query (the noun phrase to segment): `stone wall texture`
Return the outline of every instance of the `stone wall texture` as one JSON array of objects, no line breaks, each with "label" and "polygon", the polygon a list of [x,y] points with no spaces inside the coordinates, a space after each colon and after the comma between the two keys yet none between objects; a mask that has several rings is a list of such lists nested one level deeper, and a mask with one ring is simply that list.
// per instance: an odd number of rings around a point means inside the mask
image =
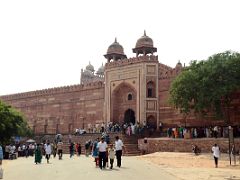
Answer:
[{"label": "stone wall texture", "polygon": [[66,87],[54,88],[43,90],[24,93],[5,96],[0,97],[3,101],[7,103],[21,111],[26,117],[28,121],[29,126],[33,129],[36,134],[42,134],[71,133],[75,131],[75,128],[83,128],[87,129],[88,124],[98,124],[100,125],[103,121],[104,91],[104,87],[102,82],[97,82],[92,84],[68,86]]},{"label": "stone wall texture", "polygon": [[[144,139],[139,139],[138,142],[138,146],[140,150],[145,150],[147,154],[148,153],[161,152],[192,152],[192,145],[197,145],[201,150],[201,152],[208,153],[212,152],[211,151],[212,146],[216,143],[220,147],[221,151],[222,152],[227,153],[229,148],[229,143],[228,138],[216,138],[218,139],[212,138],[186,139],[182,139],[162,138],[147,138],[147,143],[144,143]],[[236,149],[239,150],[240,146],[240,141],[239,137],[234,139]]]}]

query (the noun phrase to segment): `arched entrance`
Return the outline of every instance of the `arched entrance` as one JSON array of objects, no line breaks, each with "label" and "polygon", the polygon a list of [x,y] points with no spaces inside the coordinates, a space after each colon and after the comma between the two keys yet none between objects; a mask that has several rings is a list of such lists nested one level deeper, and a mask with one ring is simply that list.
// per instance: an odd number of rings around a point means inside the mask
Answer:
[{"label": "arched entrance", "polygon": [[111,114],[110,121],[114,123],[117,123],[121,125],[126,122],[130,122],[135,123],[136,119],[135,115],[136,109],[137,94],[135,89],[131,84],[124,82],[123,82],[117,86],[113,91],[111,97]]},{"label": "arched entrance", "polygon": [[147,126],[150,128],[156,129],[157,127],[157,122],[156,118],[152,115],[151,115],[147,117]]},{"label": "arched entrance", "polygon": [[124,123],[130,123],[135,124],[135,112],[131,109],[129,109],[125,111],[124,118]]}]

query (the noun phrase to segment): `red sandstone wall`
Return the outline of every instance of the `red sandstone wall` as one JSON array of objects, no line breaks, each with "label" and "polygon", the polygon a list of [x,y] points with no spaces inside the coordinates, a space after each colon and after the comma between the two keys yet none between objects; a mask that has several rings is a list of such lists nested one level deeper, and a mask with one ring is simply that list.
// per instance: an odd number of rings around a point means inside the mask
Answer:
[{"label": "red sandstone wall", "polygon": [[[202,152],[209,153],[211,153],[211,148],[216,142],[219,146],[221,150],[221,152],[225,152],[224,153],[228,152],[228,146],[229,146],[227,138],[220,138],[214,139],[216,138],[192,139],[178,139],[158,138],[149,138],[148,137],[146,145],[143,141],[143,139],[139,139],[138,142],[138,146],[140,150],[144,147],[147,151],[147,153],[162,152],[192,152],[192,144],[196,145],[200,148]],[[239,150],[240,144],[240,140],[239,138],[235,138],[234,142],[237,149]]]},{"label": "red sandstone wall", "polygon": [[23,112],[25,115],[31,128],[33,128],[36,134],[43,133],[49,134],[62,133],[66,133],[73,132],[76,128],[83,127],[87,128],[88,124],[103,123],[104,92],[104,86],[102,82],[97,82],[92,84],[82,85],[78,85],[37,91],[25,93],[11,95],[5,96],[0,97],[2,100]]}]

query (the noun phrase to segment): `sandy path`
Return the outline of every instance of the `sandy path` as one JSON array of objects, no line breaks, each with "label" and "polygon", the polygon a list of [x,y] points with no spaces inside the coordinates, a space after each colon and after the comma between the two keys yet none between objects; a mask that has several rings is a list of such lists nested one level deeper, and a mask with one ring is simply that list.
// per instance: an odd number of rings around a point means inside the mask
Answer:
[{"label": "sandy path", "polygon": [[27,159],[25,158],[20,158],[16,160],[8,161],[4,162],[4,180],[56,180],[78,179],[95,180],[125,180],[129,179],[134,180],[157,180],[161,179],[168,180],[173,180],[177,178],[164,171],[158,166],[147,161],[140,160],[135,157],[123,157],[123,166],[120,168],[114,167],[114,170],[105,169],[107,170],[100,170],[99,168],[95,168],[93,160],[91,157],[87,158],[84,156],[79,157],[75,157],[71,159],[66,155],[65,155],[64,159],[60,161],[57,159],[50,159],[51,163],[47,164],[45,159],[43,159],[43,163],[39,165],[35,165],[33,162],[33,158],[31,157]]},{"label": "sandy path", "polygon": [[155,153],[143,156],[137,158],[148,161],[159,166],[163,170],[173,175],[178,179],[189,180],[223,180],[229,179],[240,180],[240,167],[238,160],[236,166],[229,166],[229,160],[227,154],[222,154],[219,163],[219,168],[215,168],[213,159],[211,154],[204,154],[197,156],[190,153],[176,153],[162,152],[158,152],[160,153]]}]

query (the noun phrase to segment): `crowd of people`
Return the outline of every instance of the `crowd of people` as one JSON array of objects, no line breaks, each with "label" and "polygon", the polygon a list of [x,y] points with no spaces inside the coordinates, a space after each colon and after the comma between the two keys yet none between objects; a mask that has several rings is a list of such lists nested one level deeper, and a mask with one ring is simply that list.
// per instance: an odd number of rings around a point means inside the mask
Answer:
[{"label": "crowd of people", "polygon": [[79,128],[75,129],[74,135],[80,135],[88,133],[102,133],[106,132],[107,133],[117,133],[121,132],[127,135],[139,134],[143,133],[145,129],[148,129],[148,126],[141,124],[138,122],[134,124],[132,123],[126,123],[120,124],[116,123],[110,122],[106,124],[105,123],[92,125],[93,124],[88,124],[87,129],[87,130]]},{"label": "crowd of people", "polygon": [[[58,154],[58,159],[62,161],[63,153],[64,145],[61,139],[57,138],[52,144],[48,140],[44,143],[19,144],[17,145],[11,144],[4,147],[4,152],[1,148],[0,157],[0,164],[5,155],[7,160],[14,152],[18,157],[23,157],[34,156],[34,164],[41,164],[44,156],[48,164],[49,163],[52,155],[54,159]],[[101,169],[105,169],[106,167],[113,168],[114,159],[116,155],[117,162],[117,166],[121,168],[121,161],[122,151],[124,148],[122,140],[117,136],[114,144],[111,145],[109,135],[105,132],[101,134],[101,138],[98,138],[93,141],[91,140],[86,141],[85,146],[85,155],[88,157],[90,154],[94,159],[95,165]],[[82,147],[80,143],[71,142],[71,138],[68,144],[70,157],[71,159],[75,155],[80,156],[82,151]],[[110,161],[110,166],[109,164]]]},{"label": "crowd of people", "polygon": [[[167,131],[167,137],[178,138],[211,138],[228,137],[229,129],[229,127],[217,126],[211,127],[191,127],[193,128],[187,127],[188,128],[181,126],[180,127],[168,128]],[[234,136],[239,138],[240,134],[240,128],[238,127],[233,127]]]},{"label": "crowd of people", "polygon": [[[87,157],[91,154],[92,157],[94,158],[95,166],[101,168],[99,169],[104,169],[108,166],[112,170],[113,166],[115,156],[116,156],[117,162],[117,166],[121,168],[121,161],[122,151],[124,147],[122,140],[120,140],[118,136],[116,136],[116,140],[114,144],[110,144],[110,139],[108,139],[108,135],[105,133],[103,133],[101,139],[99,138],[95,139],[94,141],[90,140],[86,141],[85,146],[85,154]],[[52,154],[55,159],[57,153],[60,161],[62,159],[63,149],[63,143],[61,140],[55,144],[51,144],[48,140],[45,144],[37,144],[35,150],[35,163],[38,164],[42,162],[42,157],[45,155],[48,164],[51,156]],[[79,157],[81,154],[81,144],[79,143],[70,142],[69,145],[69,150],[70,158],[72,158],[76,153]],[[110,166],[109,164],[110,161]]]}]

